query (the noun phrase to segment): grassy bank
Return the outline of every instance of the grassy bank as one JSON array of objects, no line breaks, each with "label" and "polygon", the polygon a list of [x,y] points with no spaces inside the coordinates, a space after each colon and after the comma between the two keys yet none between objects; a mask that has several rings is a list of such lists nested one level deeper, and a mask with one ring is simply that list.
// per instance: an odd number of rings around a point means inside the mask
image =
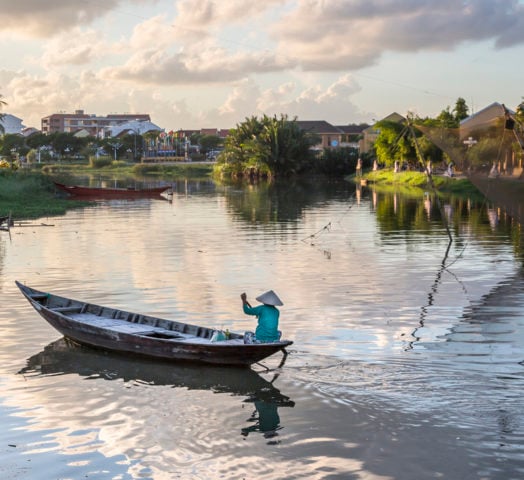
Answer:
[{"label": "grassy bank", "polygon": [[67,199],[55,197],[55,188],[50,178],[41,174],[22,171],[0,170],[0,216],[11,214],[14,220],[31,219],[40,217],[64,214],[68,209],[81,207],[89,204],[86,202],[72,201]]},{"label": "grassy bank", "polygon": [[[424,189],[429,189],[428,179],[424,172],[409,171],[394,173],[393,170],[384,170],[371,171],[364,174],[362,178],[369,182],[379,185],[401,186]],[[436,189],[442,192],[469,195],[482,195],[476,187],[466,178],[455,177],[451,178],[446,176],[434,175],[432,177]]]},{"label": "grassy bank", "polygon": [[[77,164],[60,164],[46,165],[41,168],[41,172],[52,175],[69,174],[73,175],[78,174],[90,174],[95,173],[102,174],[115,174],[125,176],[145,176],[160,177],[165,180],[172,180],[182,178],[199,178],[208,177],[212,174],[213,165],[209,163],[155,163],[128,163],[120,161],[114,161],[104,167],[94,168],[87,163]],[[39,168],[37,165],[32,168]]]},{"label": "grassy bank", "polygon": [[68,209],[86,206],[89,202],[72,200],[55,196],[55,189],[52,179],[78,175],[93,174],[119,176],[123,177],[144,176],[156,177],[166,181],[178,179],[210,177],[212,170],[212,164],[207,163],[147,164],[132,164],[120,161],[116,161],[102,167],[96,168],[87,163],[70,163],[35,165],[15,171],[8,169],[0,169],[0,216],[11,214],[14,220],[29,219],[64,214]]}]

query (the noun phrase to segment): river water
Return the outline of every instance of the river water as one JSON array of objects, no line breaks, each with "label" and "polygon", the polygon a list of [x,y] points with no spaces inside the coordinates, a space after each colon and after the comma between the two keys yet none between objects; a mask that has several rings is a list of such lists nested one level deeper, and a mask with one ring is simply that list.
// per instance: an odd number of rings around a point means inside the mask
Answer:
[{"label": "river water", "polygon": [[[210,181],[177,181],[172,199],[114,200],[14,227],[10,233],[0,232],[0,273],[2,347],[0,351],[1,477],[9,479],[367,479],[524,479],[524,252],[521,228],[486,201],[444,198],[441,210],[430,193],[383,192],[357,188],[352,183],[316,181],[250,186],[219,186]],[[15,287],[14,280],[66,296],[148,314],[241,332],[254,329],[254,318],[243,315],[239,295],[245,290],[250,301],[267,289],[274,289],[283,300],[280,325],[285,338],[295,340],[282,367],[280,353],[249,370],[170,364],[103,353],[67,343],[32,309]],[[440,211],[449,224],[453,240],[448,252],[449,240]]]}]

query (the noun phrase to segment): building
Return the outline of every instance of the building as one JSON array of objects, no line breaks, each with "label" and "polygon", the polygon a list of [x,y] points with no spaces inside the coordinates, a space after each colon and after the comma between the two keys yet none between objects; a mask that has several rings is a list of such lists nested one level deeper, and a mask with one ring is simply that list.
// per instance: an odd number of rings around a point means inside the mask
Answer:
[{"label": "building", "polygon": [[132,121],[150,121],[150,114],[112,114],[105,116],[99,116],[90,114],[86,114],[83,110],[76,110],[73,114],[63,113],[57,113],[41,118],[41,127],[42,133],[47,134],[58,132],[74,133],[80,130],[86,130],[91,136],[101,136],[106,129],[125,123]]},{"label": "building", "polygon": [[[477,132],[482,132],[487,130],[488,128],[493,127],[502,126],[505,119],[506,108],[498,102],[493,102],[493,103],[464,119],[460,123],[459,130],[461,139],[467,138]],[[507,110],[513,116],[515,112]]]},{"label": "building", "polygon": [[315,135],[319,137],[319,143],[311,148],[318,150],[322,150],[325,148],[335,148],[340,147],[344,134],[344,132],[326,121],[303,121],[297,120],[296,122],[299,128],[309,134]]},{"label": "building", "polygon": [[364,124],[359,124],[339,125],[335,127],[343,133],[340,146],[343,147],[349,147],[359,149],[359,145],[360,141],[363,137],[363,132],[366,128],[370,128],[368,124],[362,123]]},{"label": "building", "polygon": [[22,119],[10,114],[4,114],[0,119],[0,124],[3,128],[3,133],[8,134],[22,134],[22,132],[26,127],[22,123]]},{"label": "building", "polygon": [[103,129],[102,133],[104,137],[119,137],[125,135],[131,135],[135,134],[138,135],[142,135],[152,131],[159,132],[165,131],[160,127],[150,121],[146,120],[138,120],[134,119],[134,120],[107,127]]},{"label": "building", "polygon": [[[491,166],[490,176],[509,176],[521,179],[524,171],[524,136],[521,129],[517,128],[514,111],[497,102],[494,102],[461,121],[459,127],[459,140],[468,147],[468,153],[471,152],[471,157],[476,157],[476,162]],[[489,154],[490,150],[487,146],[491,146],[491,151],[496,151],[497,155]],[[476,149],[477,144],[482,148]]]},{"label": "building", "polygon": [[[366,128],[362,132],[362,138],[359,143],[359,149],[361,153],[368,153],[372,151],[375,142],[380,132],[375,123],[375,124]],[[385,117],[379,121],[385,121],[399,123],[406,123],[406,118],[399,114],[394,112],[389,115]]]}]

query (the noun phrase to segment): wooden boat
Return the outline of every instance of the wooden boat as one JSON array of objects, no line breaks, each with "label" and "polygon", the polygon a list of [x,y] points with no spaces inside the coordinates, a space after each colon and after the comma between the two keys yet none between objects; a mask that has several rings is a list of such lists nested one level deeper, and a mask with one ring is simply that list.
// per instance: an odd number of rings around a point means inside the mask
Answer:
[{"label": "wooden boat", "polygon": [[122,198],[128,198],[153,196],[157,196],[172,189],[169,185],[160,187],[146,188],[115,188],[93,187],[82,186],[74,185],[70,186],[58,182],[54,182],[55,186],[60,190],[69,193],[70,195],[97,198],[117,197]]},{"label": "wooden boat", "polygon": [[13,225],[11,215],[7,215],[9,216],[0,216],[0,230],[2,230],[9,231],[11,226]]},{"label": "wooden boat", "polygon": [[228,340],[212,342],[213,329],[125,311],[75,300],[30,288],[16,281],[17,286],[36,311],[57,330],[66,337],[81,344],[113,351],[136,354],[167,360],[193,361],[214,364],[246,366],[260,361],[279,351],[285,352],[285,348],[294,342],[286,340],[271,343],[245,344],[241,334],[231,333]]}]

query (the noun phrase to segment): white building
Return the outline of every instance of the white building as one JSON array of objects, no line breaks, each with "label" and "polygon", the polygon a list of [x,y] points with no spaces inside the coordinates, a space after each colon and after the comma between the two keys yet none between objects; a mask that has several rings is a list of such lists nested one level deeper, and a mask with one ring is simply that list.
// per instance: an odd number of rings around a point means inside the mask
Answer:
[{"label": "white building", "polygon": [[0,124],[2,125],[4,130],[3,133],[8,134],[21,134],[22,130],[26,128],[22,123],[22,119],[10,114],[4,114],[0,120]]},{"label": "white building", "polygon": [[153,131],[157,131],[162,132],[164,130],[155,124],[150,121],[146,120],[134,120],[116,125],[111,125],[103,128],[103,130],[99,133],[104,137],[117,137],[124,133],[127,134],[131,134],[142,135],[148,132]]}]

